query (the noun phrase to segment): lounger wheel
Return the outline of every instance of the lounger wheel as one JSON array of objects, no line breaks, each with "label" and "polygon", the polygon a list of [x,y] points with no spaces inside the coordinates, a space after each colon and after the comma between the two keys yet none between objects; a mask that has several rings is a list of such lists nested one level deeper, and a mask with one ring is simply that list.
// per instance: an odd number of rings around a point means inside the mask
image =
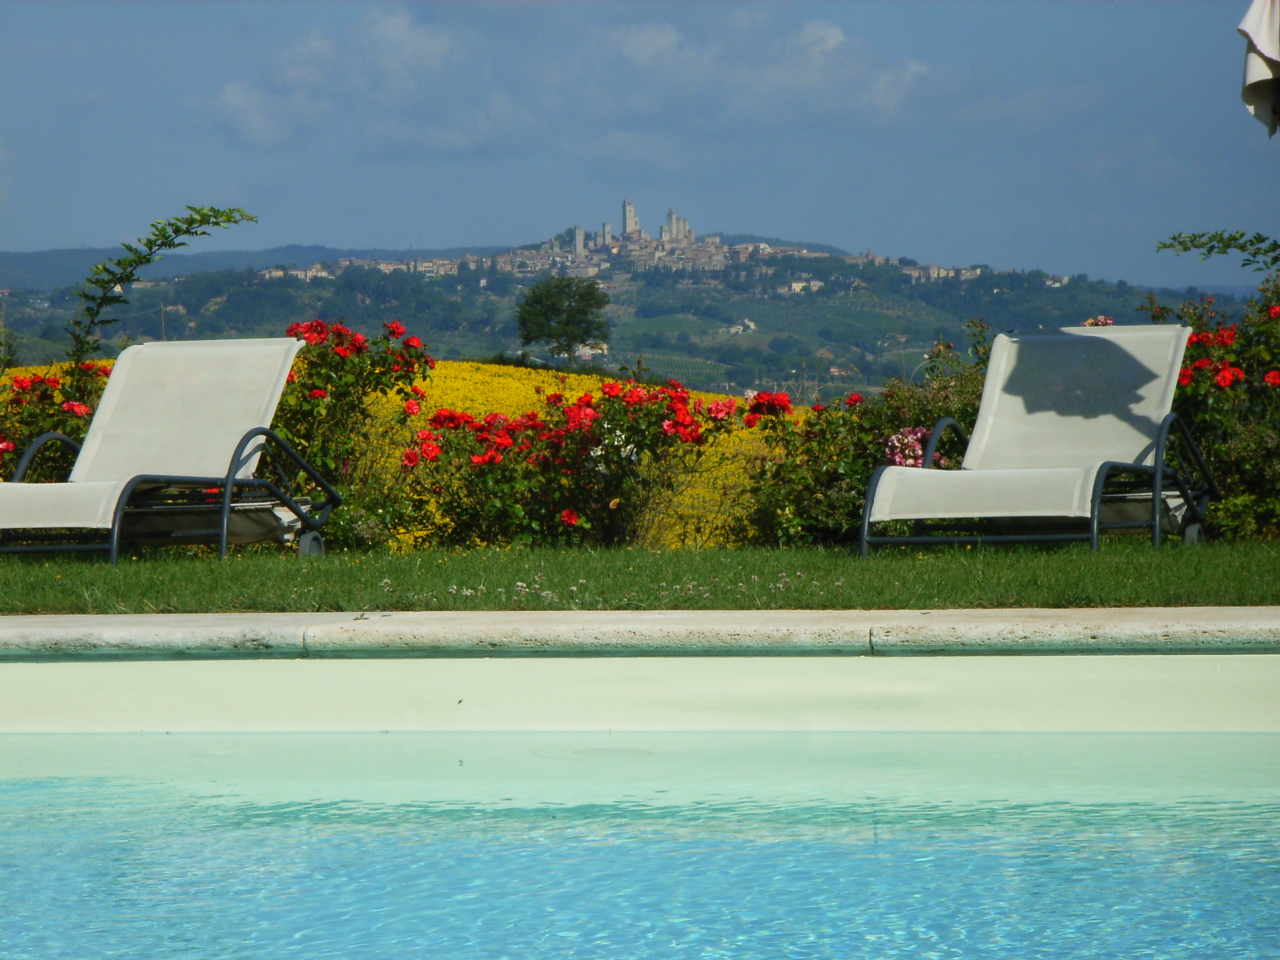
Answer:
[{"label": "lounger wheel", "polygon": [[325,552],[324,542],[320,535],[312,530],[302,534],[298,539],[298,555],[300,559],[323,556]]},{"label": "lounger wheel", "polygon": [[1201,523],[1192,523],[1185,526],[1182,536],[1184,543],[1189,544],[1195,544],[1201,542],[1203,538],[1203,528]]}]

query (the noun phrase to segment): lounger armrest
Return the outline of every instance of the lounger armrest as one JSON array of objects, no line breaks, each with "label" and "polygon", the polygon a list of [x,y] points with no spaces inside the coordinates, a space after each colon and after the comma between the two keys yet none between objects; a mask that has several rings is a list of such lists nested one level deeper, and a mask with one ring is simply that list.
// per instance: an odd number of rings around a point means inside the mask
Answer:
[{"label": "lounger armrest", "polygon": [[81,448],[80,444],[71,438],[61,433],[55,432],[47,432],[40,435],[31,442],[25,450],[17,465],[12,481],[17,483],[22,481],[31,463],[41,448],[50,441],[59,441],[69,447],[73,453],[78,454]]},{"label": "lounger armrest", "polygon": [[[1201,487],[1196,492],[1185,488],[1181,491],[1185,496],[1190,494],[1191,505],[1201,519],[1209,498],[1219,498],[1221,493],[1212,472],[1184,420],[1177,414],[1171,412],[1164,417],[1157,436],[1155,462],[1162,465],[1166,464],[1170,435],[1175,433],[1182,442]],[[1178,474],[1175,478],[1175,482],[1182,485],[1191,480]]]},{"label": "lounger armrest", "polygon": [[242,437],[231,459],[225,480],[224,495],[229,505],[236,480],[236,475],[246,459],[248,449],[253,441],[260,437],[285,454],[325,495],[325,500],[320,504],[319,517],[301,513],[294,504],[292,498],[277,490],[271,489],[310,529],[316,529],[326,521],[333,510],[341,504],[343,499],[340,493],[322,478],[316,470],[280,436],[270,429],[259,427],[249,431]]},{"label": "lounger armrest", "polygon": [[931,433],[924,450],[921,467],[927,469],[932,467],[937,446],[948,429],[954,430],[959,436],[961,444],[967,448],[969,440],[966,432],[961,424],[953,418],[945,417],[938,421]]}]

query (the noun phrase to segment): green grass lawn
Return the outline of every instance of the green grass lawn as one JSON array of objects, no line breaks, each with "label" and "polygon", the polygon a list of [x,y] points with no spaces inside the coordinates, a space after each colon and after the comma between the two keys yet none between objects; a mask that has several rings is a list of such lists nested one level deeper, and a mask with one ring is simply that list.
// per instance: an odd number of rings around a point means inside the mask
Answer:
[{"label": "green grass lawn", "polygon": [[809,549],[750,549],[667,552],[628,549],[605,551],[542,549],[423,551],[406,555],[337,554],[306,562],[278,553],[236,551],[226,563],[211,557],[160,553],[123,560],[116,568],[95,557],[0,557],[0,614],[280,611],[706,609],[840,609],[1244,605],[1280,604],[1280,545],[1264,543],[1210,544],[1187,548],[1176,542],[1157,552],[1136,539],[1106,540],[1096,556],[1081,545],[1052,549],[992,548],[881,551],[865,561],[846,551]]}]

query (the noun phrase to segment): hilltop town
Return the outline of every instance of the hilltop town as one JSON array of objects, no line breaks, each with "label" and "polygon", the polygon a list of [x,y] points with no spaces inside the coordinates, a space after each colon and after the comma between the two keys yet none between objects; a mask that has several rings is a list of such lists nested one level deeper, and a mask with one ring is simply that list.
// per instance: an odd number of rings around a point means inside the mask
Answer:
[{"label": "hilltop town", "polygon": [[[683,272],[689,274],[718,273],[739,265],[757,266],[754,276],[769,276],[768,260],[786,257],[824,258],[830,255],[797,246],[771,245],[763,242],[726,245],[718,234],[699,239],[687,220],[670,208],[656,238],[642,229],[633,201],[624,198],[621,211],[621,231],[614,234],[612,222],[603,222],[598,231],[590,232],[579,224],[542,243],[526,245],[491,257],[467,256],[456,258],[368,259],[340,258],[331,265],[316,263],[304,268],[275,267],[258,272],[259,279],[268,280],[290,276],[305,280],[334,276],[351,267],[380,270],[386,274],[399,270],[428,277],[455,275],[461,270],[498,271],[528,278],[549,270],[580,278],[593,277],[609,269],[629,274],[651,271]],[[914,283],[951,279],[970,280],[982,275],[984,267],[945,267],[884,257],[869,252],[841,257],[847,264],[896,267]],[[794,281],[778,291],[784,293],[820,288],[823,281]],[[1070,281],[1068,277],[1049,277],[1046,286],[1061,286]]]}]

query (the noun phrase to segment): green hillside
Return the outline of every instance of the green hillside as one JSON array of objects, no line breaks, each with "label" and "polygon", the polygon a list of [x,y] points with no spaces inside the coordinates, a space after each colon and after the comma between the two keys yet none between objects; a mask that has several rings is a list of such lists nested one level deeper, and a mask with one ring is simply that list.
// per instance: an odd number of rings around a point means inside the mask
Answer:
[{"label": "green hillside", "polygon": [[[634,366],[638,360],[654,372],[706,389],[786,388],[805,398],[879,384],[888,376],[912,376],[934,340],[963,343],[963,323],[981,316],[995,329],[1073,325],[1100,313],[1121,323],[1145,322],[1140,308],[1149,291],[1076,276],[1064,282],[1039,271],[997,273],[983,267],[977,277],[913,283],[898,267],[861,265],[833,256],[766,258],[713,274],[602,272],[598,277],[610,294],[610,363]],[[351,267],[332,277],[263,279],[253,267],[196,273],[131,289],[109,334],[116,348],[127,340],[276,336],[295,320],[342,320],[367,334],[396,319],[445,358],[482,357],[519,351],[514,313],[520,295],[533,280],[489,269],[436,278],[404,272]],[[0,299],[0,320],[17,338],[20,360],[42,363],[59,355],[65,326],[79,307],[72,286],[45,293],[15,290]],[[1158,290],[1160,302],[1179,303],[1182,293]],[[1234,303],[1228,296],[1218,302],[1229,314]]]}]

